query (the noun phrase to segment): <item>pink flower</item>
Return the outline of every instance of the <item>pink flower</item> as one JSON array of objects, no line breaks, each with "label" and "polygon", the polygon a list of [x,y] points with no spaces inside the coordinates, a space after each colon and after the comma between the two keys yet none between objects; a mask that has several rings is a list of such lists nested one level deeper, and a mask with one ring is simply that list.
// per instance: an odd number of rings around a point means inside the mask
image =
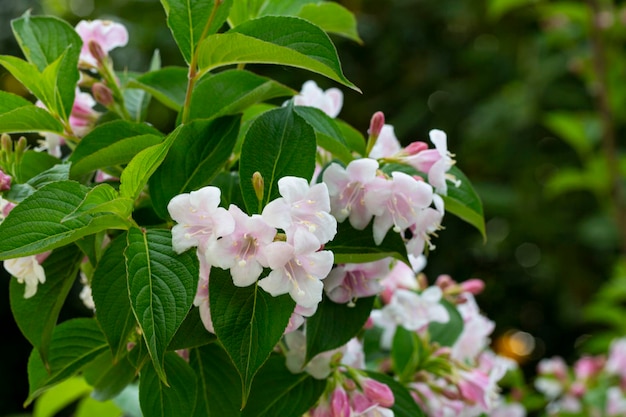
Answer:
[{"label": "pink flower", "polygon": [[478,404],[486,410],[488,410],[489,406],[487,402],[488,392],[490,385],[490,380],[488,375],[477,369],[470,371],[460,371],[459,374],[461,378],[458,383],[458,387],[463,399],[471,404]]},{"label": "pink flower", "polygon": [[296,304],[294,311],[291,316],[287,327],[284,332],[285,334],[290,333],[298,329],[304,323],[305,319],[314,315],[317,310],[317,303],[315,306],[306,308],[300,305]]},{"label": "pink flower", "polygon": [[373,213],[365,202],[365,196],[373,184],[379,184],[378,188],[384,187],[387,182],[382,178],[377,177],[378,161],[367,158],[351,161],[345,169],[334,162],[323,173],[323,181],[328,187],[330,198],[331,212],[339,222],[343,222],[348,216],[351,225],[358,230],[364,229],[372,219]]},{"label": "pink flower", "polygon": [[610,417],[615,417],[622,416],[626,415],[626,398],[622,390],[618,387],[609,387],[607,392],[606,415]]},{"label": "pink flower", "polygon": [[433,201],[436,208],[428,207],[424,208],[416,213],[415,223],[408,228],[413,235],[406,244],[408,253],[416,257],[423,253],[425,245],[428,244],[430,250],[434,250],[435,246],[430,241],[430,235],[434,233],[441,228],[441,222],[445,213],[443,200],[438,194],[433,194]]},{"label": "pink flower", "polygon": [[398,289],[418,290],[418,285],[415,273],[409,266],[402,262],[396,261],[394,265],[387,275],[384,278],[381,283],[383,285],[384,289],[381,295],[382,298],[385,303],[389,303],[395,291]]},{"label": "pink flower", "polygon": [[341,110],[343,103],[343,95],[342,91],[336,88],[331,88],[325,91],[323,91],[314,81],[310,80],[303,84],[300,94],[294,97],[294,105],[314,107],[320,109],[330,117],[335,118]]},{"label": "pink flower", "polygon": [[[125,26],[119,23],[105,20],[99,20],[87,21],[83,20],[78,23],[75,29],[82,40],[83,44],[80,55],[80,60],[97,67],[99,57],[94,57],[91,51],[99,47],[105,54],[117,47],[122,47],[126,45],[129,37],[128,32]],[[97,45],[97,47],[90,46],[91,43]]]},{"label": "pink flower", "polygon": [[622,379],[626,379],[626,337],[621,339],[613,340],[610,346],[609,353],[605,368],[608,373],[619,375]]},{"label": "pink flower", "polygon": [[181,253],[194,246],[198,246],[204,250],[210,241],[231,233],[235,230],[235,222],[230,213],[223,208],[219,207],[221,192],[218,187],[208,186],[196,191],[175,196],[168,204],[168,211],[170,215],[178,224],[172,228],[172,246],[177,253]]},{"label": "pink flower", "polygon": [[199,279],[196,294],[193,303],[195,306],[199,307],[199,312],[201,320],[205,328],[211,333],[215,333],[211,317],[209,298],[209,292],[208,288],[209,284],[210,265],[208,265],[203,254],[197,253],[200,264]]},{"label": "pink flower", "polygon": [[382,128],[374,146],[368,156],[369,158],[378,159],[390,157],[401,151],[401,146],[394,132],[394,129],[392,125],[385,124]]},{"label": "pink flower", "polygon": [[330,213],[330,200],[327,185],[321,182],[310,187],[306,179],[295,177],[287,176],[281,178],[278,182],[279,191],[282,197],[272,201],[263,209],[262,217],[271,226],[283,229],[289,235],[293,235],[296,230],[301,229],[315,236],[318,241],[318,246],[326,243],[334,238],[337,230],[337,221]]},{"label": "pink flower", "polygon": [[604,363],[604,358],[601,357],[583,356],[574,364],[574,372],[577,379],[587,379],[592,377],[596,375],[603,369]]},{"label": "pink flower", "polygon": [[234,231],[218,240],[211,240],[207,246],[206,255],[207,261],[212,265],[225,269],[230,269],[233,282],[236,286],[242,287],[250,285],[256,281],[263,271],[263,267],[268,267],[264,254],[264,248],[273,241],[277,230],[268,225],[260,215],[249,216],[235,205],[231,205],[228,210],[234,221]]},{"label": "pink flower", "polygon": [[0,191],[5,191],[10,190],[11,186],[12,176],[8,175],[1,170],[0,171]]},{"label": "pink flower", "polygon": [[380,279],[386,275],[389,270],[389,260],[386,259],[373,262],[358,264],[349,264],[339,265],[332,270],[324,282],[325,292],[331,300],[337,303],[345,303],[352,302],[359,298],[368,297],[379,293],[384,289],[380,283]]},{"label": "pink flower", "polygon": [[92,96],[77,89],[76,92],[75,99],[69,119],[70,126],[76,135],[81,137],[87,134],[94,125],[100,115],[101,114],[93,109],[96,103]]},{"label": "pink flower", "polygon": [[259,281],[259,286],[273,296],[289,293],[296,303],[304,307],[312,307],[321,302],[323,286],[321,280],[325,278],[331,270],[334,258],[333,253],[329,251],[319,251],[319,241],[312,234],[298,228],[292,237],[286,242],[274,242],[267,246],[265,252],[269,266],[272,270],[268,276]]},{"label": "pink flower", "polygon": [[376,190],[365,195],[365,202],[376,216],[374,220],[374,241],[379,246],[389,229],[393,226],[395,232],[400,232],[415,224],[418,220],[420,211],[430,206],[433,200],[433,191],[431,186],[408,175],[401,172],[392,172],[392,180],[377,186]]},{"label": "pink flower", "polygon": [[481,314],[473,296],[465,292],[466,302],[456,307],[463,318],[464,322],[464,328],[452,347],[452,357],[460,361],[467,361],[474,362],[480,353],[488,347],[490,341],[489,336],[493,331],[496,324]]},{"label": "pink flower", "polygon": [[322,380],[327,378],[331,372],[330,364],[332,357],[341,349],[336,349],[320,353],[313,358],[305,365],[306,347],[306,337],[302,331],[295,331],[285,335],[284,340],[288,349],[286,353],[286,367],[294,374],[300,373],[304,371],[311,375],[313,378]]},{"label": "pink flower", "polygon": [[429,149],[418,152],[406,157],[406,161],[411,165],[420,171],[428,174],[428,181],[436,190],[439,194],[446,195],[447,191],[446,174],[455,162],[452,157],[447,148],[447,137],[444,131],[434,129],[429,132],[431,142],[435,145],[436,149]]},{"label": "pink flower", "polygon": [[445,307],[440,303],[442,296],[442,290],[438,287],[434,286],[426,289],[420,294],[408,290],[398,289],[393,295],[390,302],[381,310],[376,310],[372,311],[371,316],[376,325],[383,328],[383,333],[381,337],[381,347],[387,349],[391,348],[392,342],[397,326],[401,326],[410,331],[418,331],[422,330],[431,322],[440,322],[444,323],[449,321],[449,314]]},{"label": "pink flower", "polygon": [[38,284],[43,284],[46,280],[45,271],[41,265],[42,262],[48,257],[51,252],[49,251],[41,254],[4,260],[4,266],[5,270],[15,277],[20,284],[25,284],[24,298],[30,298],[36,294],[37,290]]}]

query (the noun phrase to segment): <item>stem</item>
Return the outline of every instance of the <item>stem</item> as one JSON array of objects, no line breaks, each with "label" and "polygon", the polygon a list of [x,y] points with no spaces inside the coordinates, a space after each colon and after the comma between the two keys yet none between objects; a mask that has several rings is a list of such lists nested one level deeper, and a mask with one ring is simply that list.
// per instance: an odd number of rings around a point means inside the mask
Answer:
[{"label": "stem", "polygon": [[209,29],[213,22],[218,8],[222,4],[222,0],[215,0],[212,11],[195,48],[192,57],[189,68],[188,79],[188,84],[183,109],[182,124],[188,123],[191,100],[193,89],[198,78],[198,50],[197,46],[205,39],[208,33]]},{"label": "stem", "polygon": [[607,77],[606,53],[602,37],[602,29],[600,25],[600,7],[597,0],[586,0],[591,10],[591,48],[593,69],[595,73],[597,86],[594,92],[596,103],[600,116],[603,130],[602,139],[602,149],[607,162],[610,188],[610,196],[619,233],[622,253],[626,255],[626,206],[624,193],[620,183],[619,163],[617,153],[617,144],[613,112],[611,108],[609,96],[609,87]]}]

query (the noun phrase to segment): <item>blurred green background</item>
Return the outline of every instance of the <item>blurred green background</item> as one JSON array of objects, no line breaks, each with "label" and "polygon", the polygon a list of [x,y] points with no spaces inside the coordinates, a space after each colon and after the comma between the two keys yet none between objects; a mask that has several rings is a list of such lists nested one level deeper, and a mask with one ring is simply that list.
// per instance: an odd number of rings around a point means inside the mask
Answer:
[{"label": "blurred green background", "polygon": [[[626,8],[612,1],[598,1],[599,10],[593,11],[594,1],[468,0],[344,0],[340,2],[357,14],[363,45],[334,37],[347,77],[363,90],[363,95],[345,89],[344,109],[339,116],[364,133],[374,112],[381,109],[403,144],[427,139],[429,129],[440,128],[448,133],[448,148],[456,155],[457,165],[467,174],[483,199],[488,238],[485,244],[476,230],[448,215],[425,270],[431,281],[444,272],[459,281],[476,277],[486,281],[487,289],[478,299],[479,304],[495,323],[494,348],[518,358],[530,376],[538,358],[559,354],[570,360],[581,351],[595,352],[606,347],[610,336],[625,332],[623,314],[625,273],[619,268],[621,237],[615,215],[623,210],[610,185],[623,171],[619,146],[606,152],[606,139],[622,140],[626,118],[626,53]],[[176,51],[158,0],[0,0],[0,53],[20,55],[8,22],[31,7],[34,14],[53,13],[74,24],[83,19],[107,18],[123,22],[130,31],[129,46],[112,52],[117,68],[145,72],[154,49],[159,48],[164,65],[183,65],[183,59]],[[0,289],[0,318],[4,335],[0,350],[0,416],[19,412],[27,392],[26,365],[30,347],[17,330],[10,314],[7,275]],[[296,89],[312,75],[292,68],[258,67],[254,68]],[[173,124],[173,114],[156,106],[151,121],[160,128]],[[17,83],[0,68],[0,88],[24,94]],[[77,303],[65,307],[64,315],[87,314]],[[313,77],[324,89],[335,85],[323,78]],[[613,157],[617,170],[612,176],[609,162]],[[609,106],[600,112],[603,93]],[[594,60],[599,58],[604,64],[594,68]]]}]

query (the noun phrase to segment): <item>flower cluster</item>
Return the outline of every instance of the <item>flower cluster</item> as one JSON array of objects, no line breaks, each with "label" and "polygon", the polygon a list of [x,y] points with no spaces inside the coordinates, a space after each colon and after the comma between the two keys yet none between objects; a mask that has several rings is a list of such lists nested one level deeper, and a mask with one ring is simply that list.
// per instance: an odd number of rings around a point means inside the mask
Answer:
[{"label": "flower cluster", "polygon": [[550,416],[571,415],[602,415],[610,417],[623,416],[626,412],[626,339],[615,339],[611,344],[608,355],[582,356],[570,369],[561,357],[556,357],[540,360],[537,371],[538,376],[534,382],[535,387],[546,399],[548,403],[546,410]]},{"label": "flower cluster", "polygon": [[330,204],[326,185],[322,183],[310,186],[305,179],[294,177],[283,177],[277,182],[281,197],[269,203],[260,214],[247,215],[237,206],[231,205],[228,210],[218,206],[220,202],[220,190],[216,187],[209,186],[193,192],[176,196],[170,201],[168,208],[170,215],[178,223],[172,228],[173,249],[180,253],[192,247],[197,247],[199,259],[205,271],[209,271],[212,266],[229,269],[235,285],[241,287],[251,285],[257,281],[266,267],[271,269],[270,274],[259,281],[259,286],[274,296],[289,293],[299,306],[306,308],[314,307],[321,301],[323,286],[321,280],[327,276],[333,265],[333,252],[319,249],[336,234],[336,221],[330,214]]}]

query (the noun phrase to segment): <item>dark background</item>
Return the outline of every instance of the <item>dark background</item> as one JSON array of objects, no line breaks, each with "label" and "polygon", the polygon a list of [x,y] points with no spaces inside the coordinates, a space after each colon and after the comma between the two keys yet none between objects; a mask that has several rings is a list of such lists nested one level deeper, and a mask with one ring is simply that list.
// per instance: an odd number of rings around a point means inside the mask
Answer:
[{"label": "dark background", "polygon": [[[486,244],[475,230],[448,214],[425,271],[431,281],[444,272],[460,281],[475,277],[484,279],[488,286],[477,302],[496,324],[496,348],[507,352],[506,337],[513,331],[527,332],[535,338],[534,352],[520,359],[529,375],[539,357],[560,354],[572,361],[578,347],[599,329],[584,318],[583,307],[610,275],[619,253],[615,228],[606,208],[607,202],[587,190],[551,195],[546,187],[551,177],[561,170],[581,164],[574,150],[544,127],[544,115],[554,110],[596,111],[588,84],[576,67],[588,57],[585,28],[572,21],[554,19],[535,6],[520,7],[495,17],[488,0],[343,0],[343,4],[357,14],[363,45],[334,37],[346,76],[364,91],[361,95],[344,88],[345,102],[340,117],[365,133],[371,114],[381,109],[403,143],[427,139],[429,129],[438,128],[448,132],[448,148],[456,155],[457,165],[466,173],[483,199],[488,235]],[[160,49],[164,66],[184,64],[165,25],[163,10],[157,0],[46,0],[42,1],[0,0],[0,54],[20,54],[7,22],[32,7],[34,13],[54,13],[75,24],[82,18],[109,18],[126,23],[130,33],[130,45],[113,53],[118,69],[145,71],[154,48]],[[0,321],[4,336],[0,349],[0,416],[18,412],[27,394],[26,363],[30,347],[17,330],[11,316],[8,295],[8,276],[0,276]],[[291,68],[253,67],[298,90],[306,79],[314,78],[324,89],[335,85],[331,81]],[[157,127],[166,128],[173,123],[173,114],[155,106],[152,121]],[[0,68],[0,88],[20,93],[19,87]],[[76,302],[65,307],[63,317],[86,313]]]}]

